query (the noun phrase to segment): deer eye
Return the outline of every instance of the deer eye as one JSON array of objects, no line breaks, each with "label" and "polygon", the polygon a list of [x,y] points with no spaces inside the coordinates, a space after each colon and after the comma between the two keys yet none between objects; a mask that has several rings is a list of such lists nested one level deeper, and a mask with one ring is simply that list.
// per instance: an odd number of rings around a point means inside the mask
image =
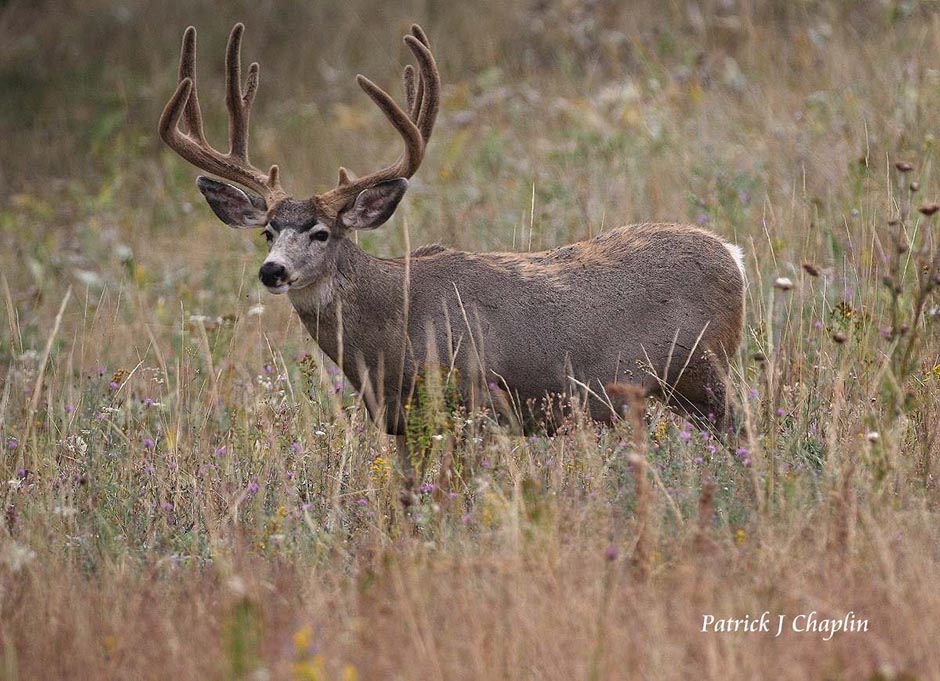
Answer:
[{"label": "deer eye", "polygon": [[325,230],[318,230],[311,235],[311,239],[323,242],[328,240],[329,236],[329,232]]},{"label": "deer eye", "polygon": [[268,244],[272,243],[274,239],[274,235],[270,231],[266,230],[263,233],[266,240]]}]

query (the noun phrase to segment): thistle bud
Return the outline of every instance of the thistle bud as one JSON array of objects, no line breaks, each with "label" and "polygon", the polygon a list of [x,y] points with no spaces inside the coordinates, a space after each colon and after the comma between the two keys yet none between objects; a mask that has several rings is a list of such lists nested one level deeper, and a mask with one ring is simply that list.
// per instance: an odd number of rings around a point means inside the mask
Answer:
[{"label": "thistle bud", "polygon": [[814,265],[810,263],[803,263],[802,266],[803,270],[808,274],[813,277],[818,277],[820,273],[818,268]]},{"label": "thistle bud", "polygon": [[895,168],[900,172],[905,174],[913,170],[913,166],[911,163],[904,161],[899,161],[895,163]]},{"label": "thistle bud", "polygon": [[940,208],[940,204],[936,203],[931,203],[920,207],[919,212],[926,216],[930,217],[936,213]]},{"label": "thistle bud", "polygon": [[846,342],[847,338],[845,334],[839,331],[837,331],[832,334],[832,340],[836,343],[840,345],[844,344]]},{"label": "thistle bud", "polygon": [[793,284],[792,280],[786,277],[780,277],[775,280],[773,285],[773,287],[782,291],[788,291],[793,288]]}]

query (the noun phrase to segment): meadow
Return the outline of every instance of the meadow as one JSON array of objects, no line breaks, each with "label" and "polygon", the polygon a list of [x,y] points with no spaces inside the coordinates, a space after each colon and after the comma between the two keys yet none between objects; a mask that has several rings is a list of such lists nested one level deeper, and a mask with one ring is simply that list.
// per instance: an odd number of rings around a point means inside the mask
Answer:
[{"label": "meadow", "polygon": [[[940,4],[910,0],[837,2],[552,0],[525,3],[355,0],[195,2],[4,0],[0,13],[0,679],[292,679],[310,681],[393,679],[940,679],[940,271],[940,139]],[[610,428],[579,418],[558,435],[517,436],[483,413],[429,412],[431,457],[415,508],[402,513],[394,444],[369,421],[360,399],[301,327],[287,300],[264,292],[256,276],[266,248],[261,234],[229,230],[212,215],[195,188],[196,171],[161,144],[155,124],[175,85],[180,36],[189,23],[199,28],[200,94],[210,140],[225,135],[221,55],[234,22],[246,23],[243,60],[261,62],[261,83],[252,121],[252,159],[281,165],[285,187],[303,197],[333,185],[339,164],[362,172],[398,154],[398,139],[353,80],[362,72],[394,93],[407,52],[399,39],[416,20],[429,34],[443,78],[442,112],[427,157],[393,221],[360,239],[368,252],[390,258],[432,241],[467,250],[541,250],[632,222],[675,221],[704,225],[745,248],[748,280],[745,345],[735,359],[731,392],[748,434],[732,447],[654,402]],[[758,617],[768,611],[772,633],[702,632],[704,618]],[[788,622],[814,611],[818,620],[866,620],[867,631],[794,631]],[[778,614],[789,624],[775,637]]]}]

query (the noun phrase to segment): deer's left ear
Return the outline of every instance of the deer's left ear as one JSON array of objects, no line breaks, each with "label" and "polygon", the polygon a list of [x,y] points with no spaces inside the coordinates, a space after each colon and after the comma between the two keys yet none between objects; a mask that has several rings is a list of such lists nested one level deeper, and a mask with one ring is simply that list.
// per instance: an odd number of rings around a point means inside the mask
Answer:
[{"label": "deer's left ear", "polygon": [[375,229],[385,223],[393,214],[404,195],[409,183],[403,177],[379,183],[360,192],[354,201],[339,214],[339,221],[345,228],[358,230]]}]

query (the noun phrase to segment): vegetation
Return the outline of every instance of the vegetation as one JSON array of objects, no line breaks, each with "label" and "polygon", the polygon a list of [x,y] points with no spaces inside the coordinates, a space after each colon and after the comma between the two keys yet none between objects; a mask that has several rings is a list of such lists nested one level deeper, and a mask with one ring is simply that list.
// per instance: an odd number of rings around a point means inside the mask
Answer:
[{"label": "vegetation", "polygon": [[[940,488],[937,481],[940,390],[936,112],[940,109],[940,16],[932,2],[638,2],[567,0],[528,4],[345,0],[210,3],[85,0],[0,3],[0,483],[0,679],[593,679],[780,678],[940,679]],[[432,39],[446,85],[442,115],[426,160],[393,222],[361,239],[371,253],[392,256],[429,241],[474,250],[546,249],[629,221],[696,221],[736,241],[747,251],[747,342],[735,364],[733,391],[750,437],[732,448],[656,404],[608,429],[579,418],[558,436],[515,437],[442,394],[438,412],[411,413],[409,427],[432,451],[412,516],[401,513],[393,445],[368,421],[358,398],[301,328],[287,301],[264,294],[256,280],[264,239],[220,225],[194,190],[195,171],[162,146],[154,133],[160,109],[175,85],[178,39],[189,22],[199,27],[201,92],[210,138],[223,136],[222,47],[234,21],[246,22],[245,58],[262,64],[251,157],[281,164],[286,188],[302,194],[329,186],[340,163],[359,170],[386,160],[397,141],[352,78],[359,71],[390,87],[407,55],[398,38],[418,20]],[[703,617],[759,617],[762,613],[867,619],[867,633],[702,633]]]}]

